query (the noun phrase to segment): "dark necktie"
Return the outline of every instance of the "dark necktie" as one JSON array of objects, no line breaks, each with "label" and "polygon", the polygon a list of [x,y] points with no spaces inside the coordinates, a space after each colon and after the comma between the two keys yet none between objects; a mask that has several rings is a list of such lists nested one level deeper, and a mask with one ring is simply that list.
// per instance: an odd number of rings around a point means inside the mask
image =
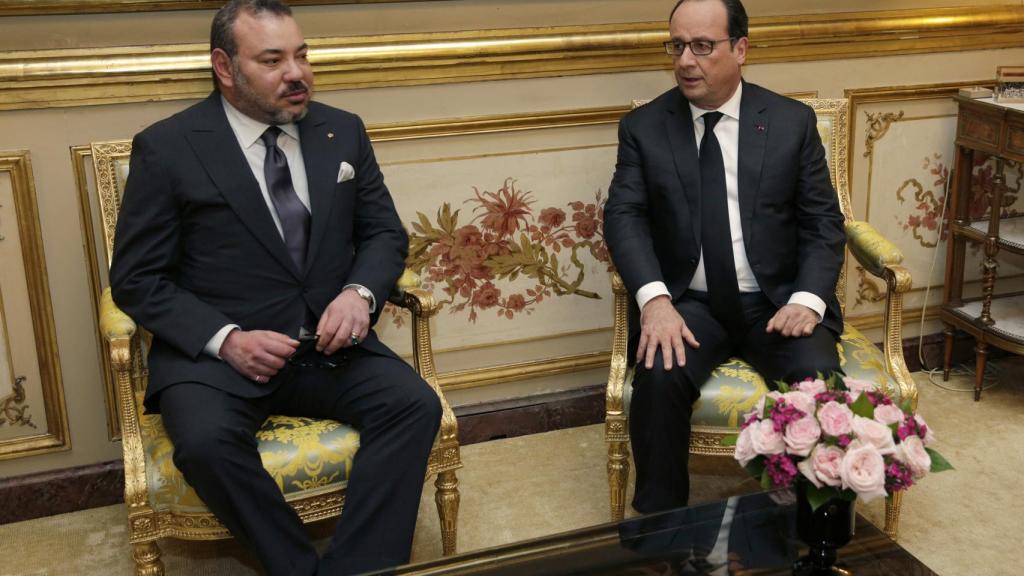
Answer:
[{"label": "dark necktie", "polygon": [[727,192],[724,163],[719,142],[714,133],[714,128],[723,115],[719,112],[704,113],[704,133],[700,144],[699,159],[701,178],[701,243],[709,297],[712,313],[733,337],[740,337],[744,326],[735,265],[727,202]]},{"label": "dark necktie", "polygon": [[305,257],[308,241],[311,216],[309,212],[300,200],[293,186],[290,172],[285,154],[276,144],[281,131],[277,126],[271,126],[260,136],[266,150],[264,165],[264,174],[269,194],[281,225],[285,243],[292,258],[300,271],[304,269]]}]

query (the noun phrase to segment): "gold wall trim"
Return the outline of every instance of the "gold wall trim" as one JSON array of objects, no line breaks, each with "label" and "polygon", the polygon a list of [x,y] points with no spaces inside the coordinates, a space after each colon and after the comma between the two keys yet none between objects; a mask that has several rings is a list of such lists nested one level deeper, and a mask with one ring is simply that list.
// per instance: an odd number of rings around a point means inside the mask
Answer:
[{"label": "gold wall trim", "polygon": [[516,363],[443,373],[438,376],[439,383],[444,390],[462,389],[557,375],[594,369],[608,368],[611,358],[610,350],[594,352],[548,359]]},{"label": "gold wall trim", "polygon": [[[665,22],[653,22],[436,33],[317,38],[310,40],[312,60],[320,90],[441,83],[666,69],[672,64],[660,46],[667,37]],[[998,6],[802,15],[752,19],[749,63],[800,61],[1003,48],[1024,46],[1024,6]],[[41,108],[197,98],[210,92],[208,49],[205,43],[89,49],[63,49],[11,52],[0,55],[0,110]]]},{"label": "gold wall trim", "polygon": [[71,445],[68,429],[68,422],[45,259],[30,157],[28,150],[0,152],[0,171],[9,175],[13,191],[15,211],[27,286],[29,303],[46,424],[44,432],[0,441],[0,460],[16,458],[70,449]]},{"label": "gold wall trim", "polygon": [[[0,16],[46,15],[59,14],[103,13],[129,12],[211,9],[218,8],[225,3],[211,0],[0,0]],[[292,6],[315,5],[388,3],[415,1],[413,0],[292,0],[288,3]],[[419,2],[436,0],[415,0]]]},{"label": "gold wall trim", "polygon": [[382,142],[448,136],[466,135],[550,128],[558,128],[617,123],[630,109],[629,105],[560,111],[484,116],[469,118],[434,120],[425,122],[376,125],[368,128],[369,137],[375,142]]}]

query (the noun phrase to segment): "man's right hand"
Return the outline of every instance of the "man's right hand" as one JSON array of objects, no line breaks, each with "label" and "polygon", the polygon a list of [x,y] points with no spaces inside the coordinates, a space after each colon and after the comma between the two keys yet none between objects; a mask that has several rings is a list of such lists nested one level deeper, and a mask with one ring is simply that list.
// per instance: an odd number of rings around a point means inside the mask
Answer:
[{"label": "man's right hand", "polygon": [[662,352],[665,370],[671,370],[674,359],[680,368],[685,365],[685,354],[684,341],[694,348],[699,348],[699,344],[681,316],[676,310],[668,296],[661,295],[652,299],[645,304],[641,314],[641,332],[636,359],[638,363],[642,361],[647,369],[653,369],[655,355],[660,346]]},{"label": "man's right hand", "polygon": [[259,383],[266,382],[280,371],[299,345],[298,341],[282,333],[261,330],[247,331],[237,329],[231,331],[224,340],[220,350],[220,356],[239,373]]}]

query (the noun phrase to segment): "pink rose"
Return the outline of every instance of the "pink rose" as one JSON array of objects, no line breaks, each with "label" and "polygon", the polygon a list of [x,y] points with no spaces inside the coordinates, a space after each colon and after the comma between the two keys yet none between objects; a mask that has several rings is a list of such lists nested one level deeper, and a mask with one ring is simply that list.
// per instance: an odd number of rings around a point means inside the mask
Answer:
[{"label": "pink rose", "polygon": [[852,489],[866,504],[878,498],[886,496],[885,485],[884,459],[882,455],[874,445],[855,442],[847,452],[840,465],[840,473],[843,489]]},{"label": "pink rose", "polygon": [[816,403],[812,395],[802,391],[791,391],[782,395],[783,399],[806,415],[813,416],[816,408]]},{"label": "pink rose", "polygon": [[750,431],[751,440],[751,444],[755,452],[760,455],[776,454],[784,452],[785,446],[783,435],[775,430],[773,421],[769,419],[760,421],[753,424],[746,429]]},{"label": "pink rose", "polygon": [[897,406],[893,404],[875,406],[874,415],[874,419],[879,422],[887,426],[894,424],[902,424],[904,420],[905,416],[904,412]]},{"label": "pink rose", "polygon": [[829,401],[818,409],[817,416],[822,430],[825,434],[836,437],[850,433],[852,429],[853,414],[849,407],[835,401]]},{"label": "pink rose", "polygon": [[860,393],[875,390],[877,386],[874,382],[850,378],[843,378],[844,383],[851,392]]},{"label": "pink rose", "polygon": [[771,398],[777,401],[779,399],[783,396],[779,391],[769,391],[766,395],[761,397],[756,404],[754,410],[759,417],[764,417],[764,409],[767,398]]},{"label": "pink rose", "polygon": [[915,414],[914,418],[918,428],[926,430],[923,442],[925,446],[931,445],[935,438],[930,427],[929,428],[923,418],[919,415]]},{"label": "pink rose", "polygon": [[816,419],[812,416],[807,416],[790,423],[786,428],[783,436],[786,447],[786,451],[790,454],[801,456],[807,456],[818,442],[821,435],[821,429]]},{"label": "pink rose", "polygon": [[752,440],[752,431],[756,424],[747,427],[742,430],[738,437],[734,452],[734,458],[739,462],[741,466],[745,466],[751,461],[758,456],[757,452],[754,450]]},{"label": "pink rose", "polygon": [[826,383],[820,379],[816,379],[812,380],[808,380],[794,384],[793,388],[813,396],[826,391]]},{"label": "pink rose", "polygon": [[921,438],[915,435],[911,435],[901,442],[895,454],[895,458],[904,463],[910,470],[915,479],[919,479],[926,475],[930,470],[931,466],[931,460],[930,456],[925,449],[924,443]]},{"label": "pink rose", "polygon": [[819,488],[825,486],[838,487],[842,484],[840,468],[845,453],[838,447],[820,444],[814,448],[809,457],[798,463],[798,470],[813,484]]},{"label": "pink rose", "polygon": [[873,445],[883,455],[895,453],[896,448],[892,431],[888,426],[877,421],[859,416],[854,416],[852,426],[854,432],[860,441]]}]

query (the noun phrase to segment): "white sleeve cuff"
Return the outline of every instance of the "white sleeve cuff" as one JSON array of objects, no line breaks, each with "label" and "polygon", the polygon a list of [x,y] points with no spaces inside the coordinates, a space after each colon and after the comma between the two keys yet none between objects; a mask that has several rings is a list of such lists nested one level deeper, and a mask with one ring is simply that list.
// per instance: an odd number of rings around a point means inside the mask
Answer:
[{"label": "white sleeve cuff", "polygon": [[804,291],[800,291],[792,294],[788,302],[790,304],[799,304],[807,307],[813,310],[818,316],[818,323],[822,321],[827,307],[825,302],[819,297],[812,293]]},{"label": "white sleeve cuff", "polygon": [[643,310],[644,306],[653,298],[663,295],[672,297],[665,283],[661,281],[655,281],[644,285],[636,292],[636,299],[639,309]]},{"label": "white sleeve cuff", "polygon": [[233,324],[229,324],[221,328],[207,343],[204,348],[205,353],[216,358],[221,359],[220,350],[228,334],[235,329],[240,329],[240,326]]},{"label": "white sleeve cuff", "polygon": [[372,314],[376,311],[376,302],[375,295],[368,289],[366,287],[359,284],[353,284],[348,284],[343,287],[343,291],[350,288],[357,289],[362,289],[369,293],[370,297],[369,313]]}]

